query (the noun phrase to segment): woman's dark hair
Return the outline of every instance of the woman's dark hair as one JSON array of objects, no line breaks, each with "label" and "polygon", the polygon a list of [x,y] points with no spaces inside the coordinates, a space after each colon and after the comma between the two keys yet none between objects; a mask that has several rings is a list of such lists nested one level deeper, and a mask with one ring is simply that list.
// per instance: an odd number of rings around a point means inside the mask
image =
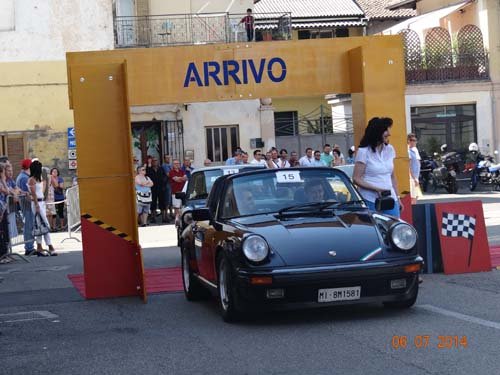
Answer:
[{"label": "woman's dark hair", "polygon": [[36,181],[41,182],[42,180],[42,163],[36,160],[32,162],[30,166],[30,171],[31,177],[33,177]]},{"label": "woman's dark hair", "polygon": [[58,169],[59,168],[55,168],[55,167],[50,170],[50,175],[52,175],[52,171],[55,170],[57,171],[57,175],[59,178],[60,173]]},{"label": "woman's dark hair", "polygon": [[351,149],[349,149],[348,152],[349,157],[352,157],[354,155],[354,151]]},{"label": "woman's dark hair", "polygon": [[364,134],[361,140],[359,147],[371,147],[372,151],[375,152],[377,146],[383,142],[383,134],[388,128],[392,126],[393,122],[391,118],[385,118],[374,117],[369,121]]},{"label": "woman's dark hair", "polygon": [[283,152],[284,153],[288,154],[287,150],[283,148],[283,149],[280,150],[280,156]]},{"label": "woman's dark hair", "polygon": [[336,149],[334,149],[333,152],[335,155],[336,153],[339,158],[341,155],[341,154],[340,150]]}]

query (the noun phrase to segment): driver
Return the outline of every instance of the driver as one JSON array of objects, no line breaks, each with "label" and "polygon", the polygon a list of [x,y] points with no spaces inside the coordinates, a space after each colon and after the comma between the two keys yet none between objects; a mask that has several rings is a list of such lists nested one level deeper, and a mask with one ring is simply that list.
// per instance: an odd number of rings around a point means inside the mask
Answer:
[{"label": "driver", "polygon": [[308,202],[320,202],[325,200],[325,190],[321,180],[311,180],[305,185],[304,190],[306,198]]},{"label": "driver", "polygon": [[246,189],[244,189],[237,192],[236,195],[238,206],[239,211],[241,216],[242,215],[251,214],[256,212],[256,207],[254,198],[253,194],[250,190]]}]

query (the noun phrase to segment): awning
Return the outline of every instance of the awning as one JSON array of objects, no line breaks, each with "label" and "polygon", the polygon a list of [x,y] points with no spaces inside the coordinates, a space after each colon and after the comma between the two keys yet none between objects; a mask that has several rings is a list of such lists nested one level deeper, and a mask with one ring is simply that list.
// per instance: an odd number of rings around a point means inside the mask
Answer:
[{"label": "awning", "polygon": [[[292,22],[292,29],[303,29],[326,28],[351,27],[359,27],[366,26],[366,23],[361,21],[333,21],[329,22],[328,21],[324,22]],[[277,24],[271,24],[259,23],[255,22],[255,28],[263,30],[269,29],[273,29],[277,28]]]},{"label": "awning", "polygon": [[405,29],[411,29],[422,35],[424,30],[441,26],[441,20],[454,12],[471,4],[471,1],[464,1],[457,4],[433,11],[408,19],[382,31],[381,34],[386,35],[394,35]]}]

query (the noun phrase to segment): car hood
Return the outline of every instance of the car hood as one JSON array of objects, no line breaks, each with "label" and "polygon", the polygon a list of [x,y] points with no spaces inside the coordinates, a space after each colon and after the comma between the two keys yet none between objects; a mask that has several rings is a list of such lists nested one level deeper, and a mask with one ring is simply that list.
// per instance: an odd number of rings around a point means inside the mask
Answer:
[{"label": "car hood", "polygon": [[[335,215],[288,217],[279,218],[273,215],[242,218],[234,220],[235,224],[245,231],[261,235],[266,239],[272,250],[276,252],[288,266],[321,265],[360,261],[364,257],[378,249],[385,247],[374,222],[368,212],[364,210],[355,212],[349,211],[340,211]],[[383,253],[379,252],[374,258],[380,257]]]}]

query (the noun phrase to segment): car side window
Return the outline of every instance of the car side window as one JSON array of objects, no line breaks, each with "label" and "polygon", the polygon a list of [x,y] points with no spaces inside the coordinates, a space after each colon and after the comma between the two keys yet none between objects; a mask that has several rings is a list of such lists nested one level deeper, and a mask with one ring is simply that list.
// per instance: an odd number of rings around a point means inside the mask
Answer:
[{"label": "car side window", "polygon": [[232,181],[228,184],[224,196],[222,197],[220,210],[221,210],[221,217],[225,218],[226,217],[233,217],[237,211],[234,194],[234,191]]},{"label": "car side window", "polygon": [[194,173],[189,182],[187,194],[188,199],[202,199],[207,197],[207,191],[205,177],[205,173]]}]

